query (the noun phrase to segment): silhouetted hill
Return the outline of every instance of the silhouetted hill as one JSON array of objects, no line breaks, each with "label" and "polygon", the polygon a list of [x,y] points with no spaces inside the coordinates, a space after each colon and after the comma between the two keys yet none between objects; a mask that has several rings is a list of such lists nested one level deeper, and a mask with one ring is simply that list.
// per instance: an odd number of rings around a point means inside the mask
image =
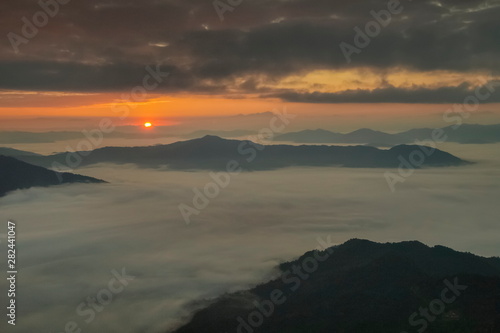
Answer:
[{"label": "silhouetted hill", "polygon": [[[386,146],[408,143],[412,143],[416,141],[431,140],[434,138],[433,131],[436,129],[426,128],[421,128],[417,129],[412,129],[404,132],[392,134],[376,131],[369,129],[361,129],[347,134],[337,133],[321,129],[315,130],[307,130],[287,133],[280,135],[275,138],[276,141],[284,141],[300,143],[357,143],[364,144],[375,143]],[[500,142],[500,124],[491,125],[463,124],[458,127],[452,126],[445,127],[441,129],[446,137],[446,142],[469,143],[491,143]]]},{"label": "silhouetted hill", "polygon": [[360,143],[375,142],[390,142],[392,139],[392,135],[386,133],[364,128],[366,129],[360,129],[347,134],[343,135],[343,140],[346,142]]},{"label": "silhouetted hill", "polygon": [[184,138],[186,138],[190,139],[194,138],[198,138],[209,135],[214,136],[218,136],[226,138],[235,138],[258,134],[257,133],[256,131],[246,130],[229,130],[225,131],[221,130],[199,130],[181,136]]},{"label": "silhouetted hill", "polygon": [[105,181],[93,178],[70,173],[59,173],[37,166],[29,164],[11,157],[3,156],[0,155],[0,197],[11,191],[19,189],[25,189],[37,186],[48,186],[69,183],[102,183]]},{"label": "silhouetted hill", "polygon": [[20,156],[42,156],[42,155],[26,151],[19,150],[6,147],[0,147],[0,155],[13,157]]},{"label": "silhouetted hill", "polygon": [[[229,140],[214,136],[206,136],[202,138],[168,144],[144,147],[106,147],[82,154],[80,166],[98,163],[134,163],[140,166],[149,167],[157,167],[165,165],[171,169],[192,170],[226,170],[229,161],[235,161],[245,170],[268,170],[296,166],[328,166],[361,167],[369,168],[376,167],[398,167],[401,163],[400,158],[407,160],[414,151],[429,150],[418,146],[398,146],[388,150],[383,150],[366,146],[334,146],[304,145],[300,146],[286,145],[269,145],[265,146],[248,141]],[[422,166],[453,166],[465,164],[466,162],[448,153],[436,150],[424,159]],[[55,162],[66,165],[69,155],[62,153],[56,155],[40,157],[21,157],[25,161],[42,166],[49,167]]]},{"label": "silhouetted hill", "polygon": [[319,129],[314,130],[305,130],[297,132],[291,132],[276,136],[275,141],[284,141],[302,143],[342,143],[343,134],[332,132],[327,130]]},{"label": "silhouetted hill", "polygon": [[[469,253],[463,253],[441,246],[429,247],[417,241],[381,244],[355,239],[323,251],[312,251],[291,262],[280,264],[281,276],[249,290],[225,295],[207,304],[205,308],[196,312],[190,322],[173,332],[178,333],[214,333],[227,332],[250,333],[256,332],[267,333],[330,333],[335,332],[362,333],[415,332],[419,330],[431,333],[475,333],[500,332],[500,259],[480,257]],[[431,320],[427,320],[419,311],[430,307]],[[271,299],[279,301],[269,306]]]}]

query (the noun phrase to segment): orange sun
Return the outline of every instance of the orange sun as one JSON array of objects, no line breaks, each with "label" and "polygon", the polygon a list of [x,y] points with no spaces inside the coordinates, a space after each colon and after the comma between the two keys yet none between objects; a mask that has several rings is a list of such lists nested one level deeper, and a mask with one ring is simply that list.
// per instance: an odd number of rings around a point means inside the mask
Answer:
[{"label": "orange sun", "polygon": [[144,127],[148,128],[152,127],[152,123],[150,122],[146,122],[145,124],[144,122]]}]

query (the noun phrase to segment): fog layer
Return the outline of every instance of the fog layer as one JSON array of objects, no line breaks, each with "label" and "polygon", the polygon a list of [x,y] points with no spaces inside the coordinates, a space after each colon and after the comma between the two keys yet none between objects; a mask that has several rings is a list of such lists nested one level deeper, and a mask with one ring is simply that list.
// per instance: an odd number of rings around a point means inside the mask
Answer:
[{"label": "fog layer", "polygon": [[[224,292],[240,289],[270,278],[277,263],[295,257],[318,246],[317,238],[331,238],[333,243],[341,243],[353,237],[385,242],[415,239],[431,245],[439,244],[487,256],[500,255],[498,212],[498,199],[500,192],[500,145],[449,145],[438,147],[476,163],[470,166],[418,170],[403,183],[397,184],[395,193],[391,192],[384,178],[384,170],[374,169],[322,168],[290,169],[268,172],[243,173],[232,177],[229,185],[186,225],[178,209],[180,203],[192,206],[193,188],[201,189],[212,180],[207,172],[175,172],[141,169],[131,165],[121,166],[105,165],[77,170],[83,174],[103,179],[111,184],[59,186],[18,191],[0,199],[2,227],[5,235],[7,218],[18,222],[18,323],[12,332],[63,332],[66,324],[72,320],[86,333],[119,332],[163,332],[178,325],[196,306],[195,301],[214,297]],[[135,278],[87,323],[88,316],[77,315],[76,308],[89,297],[95,297],[113,277],[112,270],[123,271]],[[1,280],[0,289],[6,290],[6,281]],[[5,238],[1,238],[1,247],[5,250]],[[2,331],[6,323],[1,320]]]}]

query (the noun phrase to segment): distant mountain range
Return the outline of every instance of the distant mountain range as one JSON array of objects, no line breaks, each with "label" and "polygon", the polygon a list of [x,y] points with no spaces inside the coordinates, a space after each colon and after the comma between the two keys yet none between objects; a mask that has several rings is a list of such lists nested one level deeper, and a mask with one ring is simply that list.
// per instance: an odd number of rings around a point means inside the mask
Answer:
[{"label": "distant mountain range", "polygon": [[[39,166],[32,165],[14,158],[0,155],[0,197],[11,191],[19,189],[25,189],[33,187],[42,187],[70,183],[103,183],[104,181],[90,177],[69,173],[58,173]],[[17,154],[21,151],[9,150],[12,153]],[[1,152],[6,152],[2,148]]]},{"label": "distant mountain range", "polygon": [[227,332],[250,333],[331,333],[383,333],[416,332],[439,333],[473,333],[500,332],[500,258],[484,258],[468,253],[463,253],[441,246],[429,247],[416,241],[410,242],[380,244],[356,239],[323,251],[312,251],[291,262],[283,263],[279,267],[282,276],[248,290],[224,295],[215,300],[207,301],[203,309],[197,311],[188,323],[174,331],[174,333],[214,333]]},{"label": "distant mountain range", "polygon": [[[178,170],[226,170],[229,161],[234,161],[244,170],[269,170],[297,166],[332,166],[370,168],[380,167],[395,168],[401,164],[401,159],[409,160],[410,155],[416,151],[429,151],[429,149],[414,145],[402,145],[386,150],[365,146],[350,146],[304,145],[300,146],[288,145],[261,145],[249,141],[229,140],[214,136],[206,136],[201,138],[164,145],[141,147],[105,147],[88,152],[72,153],[63,153],[47,156],[20,155],[16,157],[30,163],[50,168],[56,163],[74,168],[99,163],[115,163],[119,164],[132,163],[145,167],[155,167],[166,166],[171,169]],[[424,159],[422,166],[454,166],[466,164],[467,162],[446,152],[437,149]],[[78,159],[78,163],[72,163]]]},{"label": "distant mountain range", "polygon": [[[350,133],[344,134],[321,129],[286,133],[275,137],[275,141],[302,143],[351,143],[366,144],[378,146],[388,146],[432,139],[434,129],[428,128],[421,128],[393,134],[367,129],[360,129]],[[446,142],[477,144],[500,142],[500,124],[496,125],[485,125],[463,124],[456,128],[452,126],[442,128],[444,135],[446,135]]]},{"label": "distant mountain range", "polygon": [[217,136],[225,138],[236,138],[259,134],[258,133],[257,131],[245,130],[230,130],[226,131],[206,130],[199,130],[186,134],[187,135],[182,135],[183,138],[191,139],[196,138],[198,138],[209,135],[210,136]]},{"label": "distant mountain range", "polygon": [[[303,143],[351,143],[386,146],[413,143],[417,140],[424,140],[432,138],[432,128],[418,128],[399,133],[391,134],[364,128],[345,134],[322,129],[285,133],[275,137],[275,141]],[[156,126],[155,131],[147,132],[142,131],[136,126],[120,126],[116,131],[105,135],[109,138],[134,139],[157,139],[171,137],[180,137],[188,139],[198,138],[206,135],[219,136],[225,138],[239,138],[257,134],[256,130],[200,130],[188,133],[180,131],[172,132],[171,128]],[[464,124],[457,127],[450,126],[442,128],[447,136],[447,142],[468,143],[482,144],[500,142],[500,124],[492,125]],[[39,143],[48,143],[60,141],[86,139],[85,134],[79,131],[60,131],[38,132],[8,131],[0,131],[0,144]]]}]

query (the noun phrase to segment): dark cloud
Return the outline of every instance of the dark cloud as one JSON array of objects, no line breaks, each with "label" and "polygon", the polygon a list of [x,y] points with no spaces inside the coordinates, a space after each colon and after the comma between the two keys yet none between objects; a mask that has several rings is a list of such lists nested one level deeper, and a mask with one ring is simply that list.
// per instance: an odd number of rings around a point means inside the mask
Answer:
[{"label": "dark cloud", "polygon": [[[417,88],[411,89],[397,88],[392,86],[373,90],[349,90],[337,93],[323,93],[319,92],[309,93],[303,93],[291,91],[268,95],[268,97],[278,97],[290,102],[313,103],[352,103],[350,102],[362,103],[433,103],[437,104],[456,103],[462,104],[467,97],[476,97],[475,89],[468,84],[465,83],[455,87],[445,87],[433,89],[427,88]],[[480,96],[490,96],[487,98],[481,99],[477,98],[477,101],[484,103],[496,103],[500,102],[499,82],[490,82],[487,86],[479,87]],[[492,90],[491,94],[488,90]]]},{"label": "dark cloud", "polygon": [[[20,45],[20,52],[15,54],[7,38],[3,38],[0,47],[0,87],[6,89],[80,91],[122,90],[136,85],[143,75],[144,67],[149,64],[168,63],[174,73],[164,90],[175,91],[222,93],[230,86],[237,87],[243,93],[257,90],[258,83],[247,77],[258,76],[270,81],[316,69],[339,69],[363,67],[385,70],[395,68],[403,68],[416,71],[447,70],[466,72],[482,70],[498,73],[500,66],[500,21],[500,0],[486,1],[402,1],[403,13],[393,16],[391,23],[358,54],[352,55],[352,62],[348,65],[339,46],[340,42],[353,43],[356,25],[363,28],[372,18],[370,11],[380,11],[387,8],[387,0],[332,1],[328,0],[309,1],[305,0],[286,1],[268,0],[244,1],[232,11],[225,12],[224,21],[220,21],[211,1],[199,0],[151,0],[105,1],[92,0],[83,2],[71,2],[60,7],[60,12],[27,44]],[[41,8],[31,0],[1,3],[0,25],[3,31],[20,34],[23,16],[30,18]],[[244,77],[247,84],[235,84],[235,79]],[[422,91],[418,94],[425,99],[427,93]]]},{"label": "dark cloud", "polygon": [[0,89],[32,90],[43,91],[81,91],[90,92],[126,90],[130,90],[138,86],[143,86],[143,79],[147,76],[152,77],[147,81],[149,85],[156,83],[154,79],[155,74],[160,76],[159,85],[155,90],[164,91],[192,91],[215,92],[225,90],[220,83],[196,79],[192,73],[183,70],[173,65],[163,64],[116,63],[108,64],[87,64],[72,62],[46,62],[6,62],[0,63]]}]

